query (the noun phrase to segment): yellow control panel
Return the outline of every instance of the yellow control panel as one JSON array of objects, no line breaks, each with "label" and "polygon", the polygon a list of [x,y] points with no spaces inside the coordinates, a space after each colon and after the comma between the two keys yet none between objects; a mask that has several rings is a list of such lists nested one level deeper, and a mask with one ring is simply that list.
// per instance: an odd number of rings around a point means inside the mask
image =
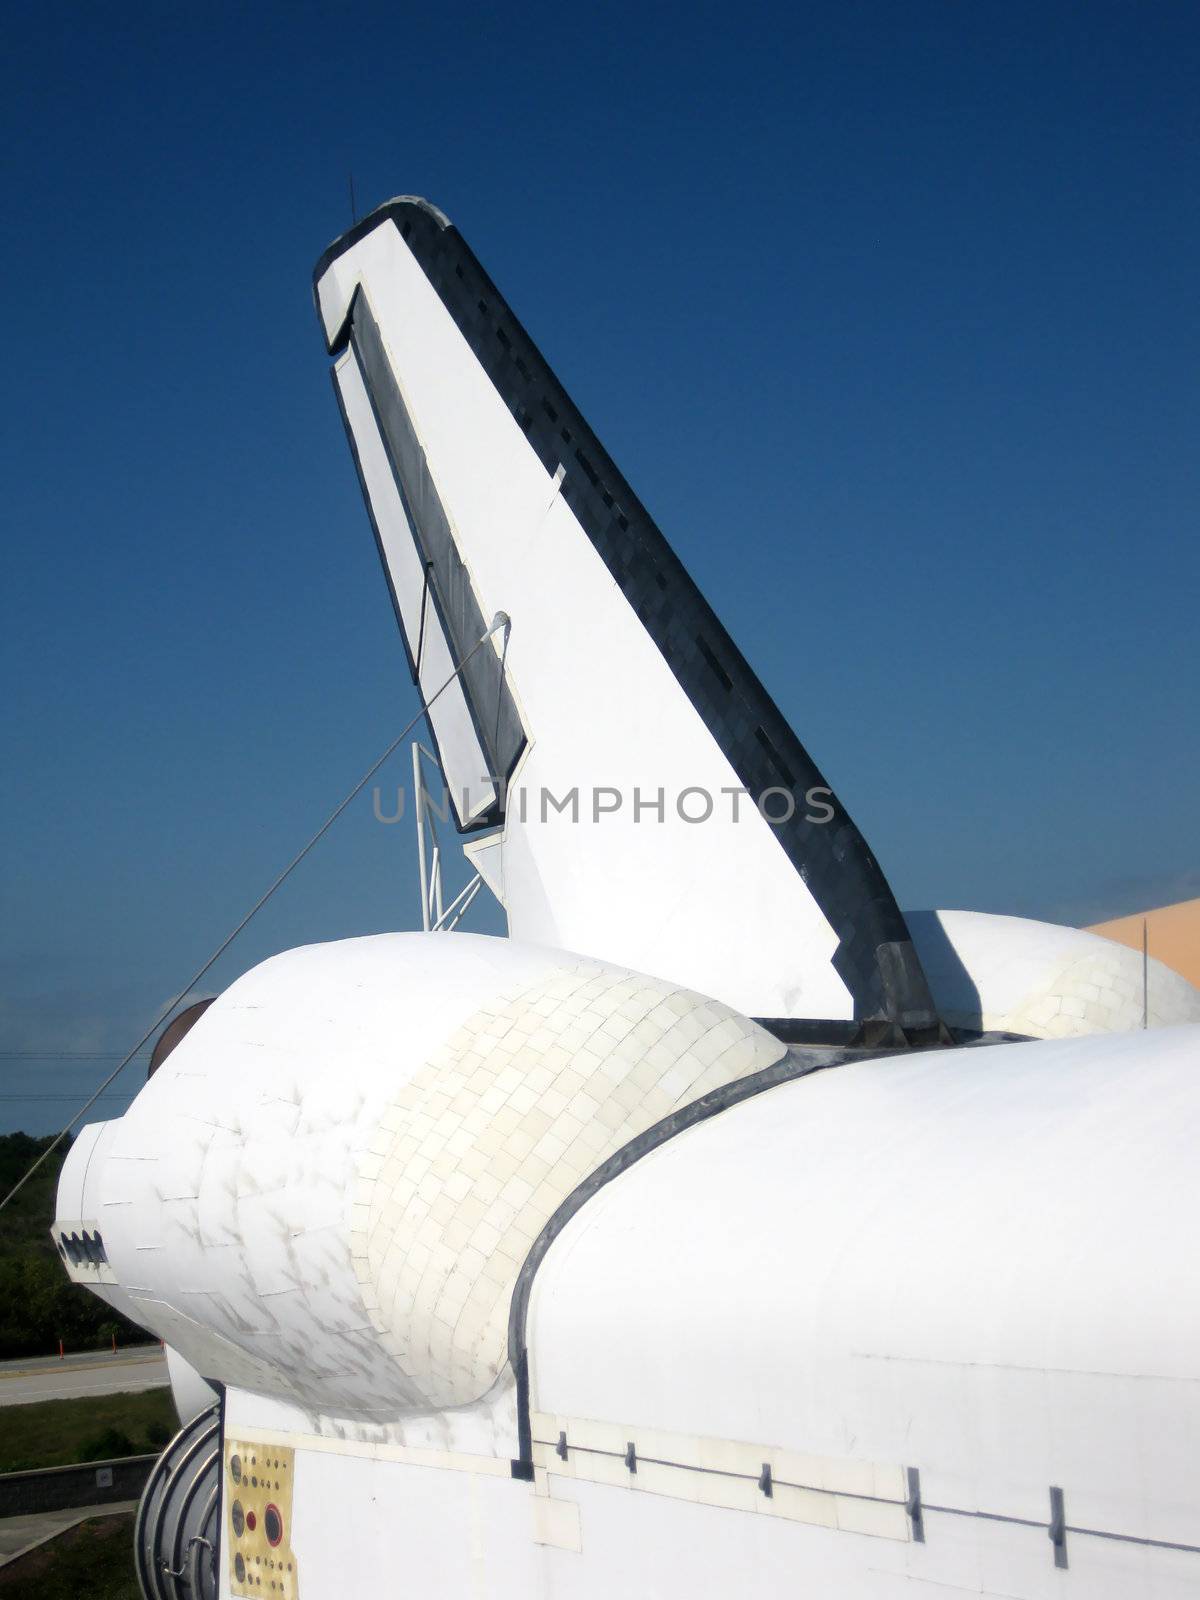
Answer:
[{"label": "yellow control panel", "polygon": [[299,1600],[299,1572],[291,1544],[294,1449],[227,1437],[224,1447],[224,1480],[225,1525],[231,1593],[236,1596],[264,1597],[268,1600]]}]

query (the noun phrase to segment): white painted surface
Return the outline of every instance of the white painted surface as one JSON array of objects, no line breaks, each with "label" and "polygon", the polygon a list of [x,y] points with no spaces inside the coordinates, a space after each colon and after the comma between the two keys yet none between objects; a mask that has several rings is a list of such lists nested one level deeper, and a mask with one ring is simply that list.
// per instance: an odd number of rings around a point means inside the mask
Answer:
[{"label": "white painted surface", "polygon": [[[529,1322],[534,1407],[547,1412],[710,1438],[760,1441],[781,1449],[918,1467],[927,1503],[1047,1522],[1049,1485],[1063,1487],[1069,1524],[1200,1545],[1195,1441],[1200,1430],[1200,1281],[1194,1267],[1200,1102],[1200,1029],[1178,1028],[1137,1035],[1010,1045],[843,1066],[767,1092],[676,1138],[607,1186],[554,1243],[535,1282]],[[1134,1547],[1088,1548],[1096,1585],[1075,1592],[1120,1596]],[[1049,1574],[1029,1587],[1003,1556],[1005,1594],[1057,1593]],[[909,1568],[949,1582],[932,1558],[943,1537],[941,1524]],[[1011,1554],[1014,1535],[972,1524],[979,1560],[990,1540]]]},{"label": "white painted surface", "polygon": [[[315,1452],[297,1451],[294,1495],[295,1549],[306,1596],[329,1598],[365,1593],[401,1592],[447,1598],[530,1594],[539,1550],[532,1540],[532,1516],[526,1487],[505,1476],[375,1464],[367,1460]],[[331,1527],[340,1523],[341,1537],[331,1537]]]}]

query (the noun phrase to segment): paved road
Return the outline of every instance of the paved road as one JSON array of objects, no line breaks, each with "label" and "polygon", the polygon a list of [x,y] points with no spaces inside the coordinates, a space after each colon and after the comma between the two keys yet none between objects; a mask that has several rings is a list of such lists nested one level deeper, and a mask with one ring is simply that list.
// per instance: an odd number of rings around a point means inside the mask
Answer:
[{"label": "paved road", "polygon": [[136,1511],[138,1502],[129,1501],[88,1508],[68,1509],[26,1516],[0,1519],[0,1566],[81,1521],[95,1517],[126,1514]]},{"label": "paved road", "polygon": [[146,1348],[120,1350],[116,1355],[95,1351],[68,1356],[63,1361],[53,1357],[0,1363],[0,1406],[26,1404],[52,1399],[65,1399],[123,1392],[136,1392],[167,1385],[169,1381],[165,1357],[158,1344]]}]

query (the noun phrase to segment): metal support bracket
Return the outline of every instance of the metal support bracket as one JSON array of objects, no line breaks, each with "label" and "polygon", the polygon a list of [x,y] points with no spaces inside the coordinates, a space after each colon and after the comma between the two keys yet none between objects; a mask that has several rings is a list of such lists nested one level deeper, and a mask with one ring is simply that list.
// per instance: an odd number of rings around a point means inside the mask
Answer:
[{"label": "metal support bracket", "polygon": [[906,1511],[910,1521],[913,1542],[925,1543],[925,1538],[919,1469],[910,1466],[906,1471]]},{"label": "metal support bracket", "polygon": [[1066,1569],[1068,1565],[1064,1497],[1062,1488],[1053,1486],[1049,1488],[1050,1508],[1050,1520],[1048,1533],[1054,1549],[1054,1563],[1057,1568]]}]

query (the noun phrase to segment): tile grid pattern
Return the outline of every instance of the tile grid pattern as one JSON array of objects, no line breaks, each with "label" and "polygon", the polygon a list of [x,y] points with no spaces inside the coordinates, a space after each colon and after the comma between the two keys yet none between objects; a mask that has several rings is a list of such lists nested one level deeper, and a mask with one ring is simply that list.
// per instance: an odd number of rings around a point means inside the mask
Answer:
[{"label": "tile grid pattern", "polygon": [[[1035,1037],[1056,1038],[1133,1031],[1141,1027],[1143,1012],[1143,988],[1140,956],[1115,948],[1102,954],[1090,954],[1067,965],[1042,989],[1033,991],[1005,1013],[983,1016],[983,1027]],[[1153,973],[1149,986],[1149,1025],[1153,1027],[1191,1020],[1195,993],[1183,978],[1160,971]]]},{"label": "tile grid pattern", "polygon": [[543,1227],[562,1201],[606,1159],[654,1124],[702,1095],[772,1065],[786,1049],[763,1029],[717,1002],[640,975],[580,959],[518,994],[498,998],[462,1026],[396,1095],[359,1165],[351,1233],[353,1264],[368,1313],[386,1348],[430,1407],[466,1406],[485,1395],[506,1367],[508,1308],[521,1266]]},{"label": "tile grid pattern", "polygon": [[[533,1413],[536,1492],[552,1493],[557,1482],[589,1482],[633,1492],[648,1492],[711,1507],[748,1512],[832,1529],[910,1542],[912,1525],[906,1508],[907,1484],[905,1468],[849,1459],[824,1458],[768,1445],[670,1433],[639,1426]],[[764,1492],[764,1475],[769,1468],[770,1494]]]}]

